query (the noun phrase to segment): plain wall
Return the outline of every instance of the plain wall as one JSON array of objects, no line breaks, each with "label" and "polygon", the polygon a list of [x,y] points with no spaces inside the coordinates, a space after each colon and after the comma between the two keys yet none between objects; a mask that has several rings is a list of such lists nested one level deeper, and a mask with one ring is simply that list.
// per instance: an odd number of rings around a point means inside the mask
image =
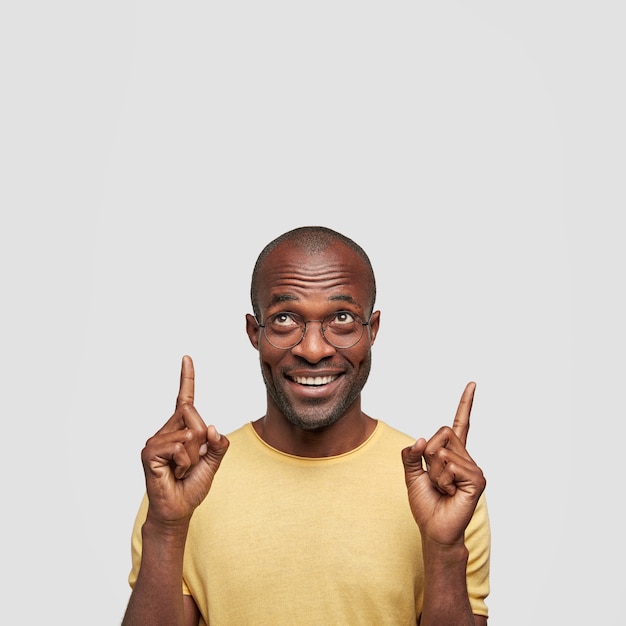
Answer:
[{"label": "plain wall", "polygon": [[326,224],[356,239],[368,252],[376,270],[382,319],[363,405],[367,412],[415,436],[429,436],[451,419],[466,381],[478,382],[468,448],[485,472],[493,535],[491,624],[618,624],[623,574],[603,565],[624,559],[618,454],[623,430],[623,247],[618,215],[624,208],[624,45],[619,4],[547,2],[532,3],[292,2],[227,3],[99,2],[15,3],[2,9],[1,223],[3,459],[2,612],[5,623],[117,624],[128,600],[129,536],[144,485],[139,450],[173,411],[182,354],[195,357],[198,410],[224,433],[264,413],[265,396],[256,355],[244,332],[251,268],[263,244],[287,229],[306,224]]}]

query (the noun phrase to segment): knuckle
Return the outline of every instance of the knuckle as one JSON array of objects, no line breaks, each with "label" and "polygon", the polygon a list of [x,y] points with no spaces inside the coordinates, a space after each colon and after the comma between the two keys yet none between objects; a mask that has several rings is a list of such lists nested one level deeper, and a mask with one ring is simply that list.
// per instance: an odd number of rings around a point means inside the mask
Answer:
[{"label": "knuckle", "polygon": [[425,455],[427,459],[430,463],[437,462],[444,463],[449,456],[447,449],[444,447],[436,447],[429,450]]},{"label": "knuckle", "polygon": [[200,445],[206,442],[206,430],[199,424],[194,424],[187,428],[184,434],[185,441],[190,443],[192,442],[196,442]]},{"label": "knuckle", "polygon": [[179,454],[185,450],[185,447],[183,443],[179,442],[174,442],[172,445],[172,451],[175,456]]},{"label": "knuckle", "polygon": [[155,437],[158,435],[153,435],[145,441],[144,448],[144,450],[146,450],[150,448],[154,443]]},{"label": "knuckle", "polygon": [[195,421],[195,420],[199,415],[192,403],[187,402],[179,406],[177,410],[178,414],[182,416],[188,426]]},{"label": "knuckle", "polygon": [[449,426],[448,425],[444,425],[439,429],[438,434],[439,434],[446,437],[446,438],[450,438],[454,433],[453,429]]},{"label": "knuckle", "polygon": [[179,411],[187,411],[194,408],[193,401],[186,397],[182,398],[178,398],[177,401],[176,406]]},{"label": "knuckle", "polygon": [[477,483],[481,489],[481,491],[485,489],[486,487],[487,482],[486,478],[484,474],[480,468],[478,468],[477,477]]}]

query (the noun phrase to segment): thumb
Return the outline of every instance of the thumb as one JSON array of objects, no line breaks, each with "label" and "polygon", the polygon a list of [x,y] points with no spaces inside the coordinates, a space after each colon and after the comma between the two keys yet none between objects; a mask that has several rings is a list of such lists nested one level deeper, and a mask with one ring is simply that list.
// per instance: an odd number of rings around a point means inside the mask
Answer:
[{"label": "thumb", "polygon": [[209,454],[220,461],[228,448],[229,444],[229,441],[226,436],[219,434],[217,430],[212,424],[207,427],[207,442],[201,445],[200,448],[199,453],[201,457],[205,456]]},{"label": "thumb", "polygon": [[402,459],[407,480],[413,480],[424,473],[423,460],[423,456],[427,443],[425,439],[419,438],[413,445],[403,449],[402,452]]},{"label": "thumb", "polygon": [[201,445],[199,449],[199,462],[193,469],[193,474],[188,475],[189,487],[193,487],[196,491],[191,490],[190,493],[195,494],[190,497],[195,498],[194,507],[197,507],[208,493],[211,487],[216,474],[227,451],[229,446],[229,441],[227,437],[218,433],[214,426],[207,427],[207,442]]}]

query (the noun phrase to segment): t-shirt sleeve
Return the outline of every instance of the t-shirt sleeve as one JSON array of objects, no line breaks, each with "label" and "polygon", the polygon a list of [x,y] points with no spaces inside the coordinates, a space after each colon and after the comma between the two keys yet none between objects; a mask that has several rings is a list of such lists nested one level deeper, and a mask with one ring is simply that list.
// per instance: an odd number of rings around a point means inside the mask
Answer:
[{"label": "t-shirt sleeve", "polygon": [[488,609],[485,601],[490,591],[490,563],[491,535],[489,518],[485,494],[483,493],[480,498],[473,516],[466,530],[465,537],[465,543],[469,553],[467,568],[467,582],[469,599],[474,614],[488,617]]},{"label": "t-shirt sleeve", "polygon": [[[141,562],[142,540],[142,527],[146,518],[148,506],[148,501],[147,494],[144,494],[133,527],[131,538],[131,570],[128,577],[129,585],[133,588],[137,579]],[[189,590],[183,579],[182,584],[182,591],[184,595],[191,595]]]},{"label": "t-shirt sleeve", "polygon": [[148,506],[148,501],[147,494],[144,495],[134,522],[131,537],[131,570],[128,579],[129,584],[133,589],[137,578],[141,561],[142,539],[142,527],[146,518]]}]

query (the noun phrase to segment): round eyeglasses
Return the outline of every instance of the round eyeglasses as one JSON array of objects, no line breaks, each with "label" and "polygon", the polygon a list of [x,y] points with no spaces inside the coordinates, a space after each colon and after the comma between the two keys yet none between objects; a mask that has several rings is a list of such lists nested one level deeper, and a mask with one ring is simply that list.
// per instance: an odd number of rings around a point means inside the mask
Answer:
[{"label": "round eyeglasses", "polygon": [[291,349],[301,342],[307,330],[307,325],[311,322],[319,322],[321,333],[325,340],[335,348],[344,349],[349,348],[357,344],[363,336],[365,326],[369,326],[369,321],[365,322],[356,314],[348,311],[340,311],[327,316],[322,320],[306,320],[298,314],[289,312],[280,312],[269,317],[264,325],[259,323],[259,327],[263,328],[266,339],[273,346],[280,349]]}]

